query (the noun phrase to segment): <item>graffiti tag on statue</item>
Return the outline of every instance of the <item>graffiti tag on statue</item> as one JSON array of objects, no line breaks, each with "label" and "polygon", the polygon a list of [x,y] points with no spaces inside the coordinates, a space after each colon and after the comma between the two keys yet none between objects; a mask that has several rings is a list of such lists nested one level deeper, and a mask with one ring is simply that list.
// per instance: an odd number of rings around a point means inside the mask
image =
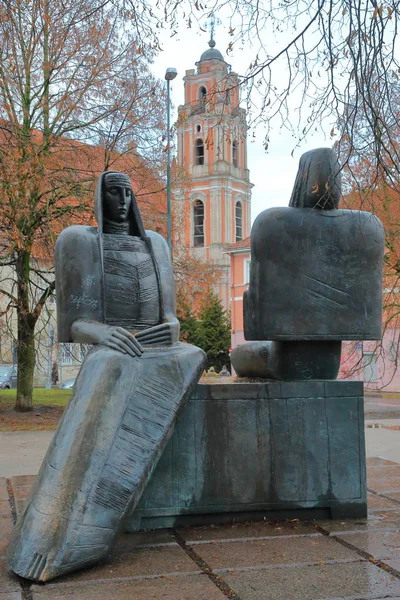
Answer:
[{"label": "graffiti tag on statue", "polygon": [[70,296],[69,303],[74,305],[78,308],[81,306],[88,306],[92,308],[96,308],[98,303],[98,300],[90,297],[85,293],[81,294],[80,296],[72,294]]},{"label": "graffiti tag on statue", "polygon": [[95,279],[93,275],[89,275],[85,277],[84,282],[84,287],[87,288],[94,286],[95,282]]}]

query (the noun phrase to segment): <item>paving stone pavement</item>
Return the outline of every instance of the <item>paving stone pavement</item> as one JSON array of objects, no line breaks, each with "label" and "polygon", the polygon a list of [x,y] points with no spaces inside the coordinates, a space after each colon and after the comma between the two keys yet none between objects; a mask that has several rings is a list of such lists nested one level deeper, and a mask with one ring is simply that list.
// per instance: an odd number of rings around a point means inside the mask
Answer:
[{"label": "paving stone pavement", "polygon": [[281,600],[375,600],[387,598],[400,600],[400,463],[372,456],[368,461],[369,518],[353,520],[264,522],[151,531],[123,535],[107,562],[91,569],[61,578],[45,585],[29,584],[7,573],[5,555],[6,546],[16,517],[22,509],[36,476],[19,476],[0,479],[0,600]]}]

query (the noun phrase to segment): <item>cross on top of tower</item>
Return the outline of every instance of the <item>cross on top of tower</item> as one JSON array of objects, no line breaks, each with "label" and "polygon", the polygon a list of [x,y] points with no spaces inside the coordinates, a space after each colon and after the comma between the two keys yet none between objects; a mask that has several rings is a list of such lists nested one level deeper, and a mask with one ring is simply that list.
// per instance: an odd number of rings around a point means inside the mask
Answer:
[{"label": "cross on top of tower", "polygon": [[205,52],[203,52],[200,58],[200,62],[205,61],[214,60],[218,60],[223,62],[226,64],[223,56],[220,51],[215,48],[215,42],[214,38],[215,30],[216,25],[220,25],[221,23],[220,19],[216,18],[213,11],[211,12],[208,20],[204,25],[205,28],[210,31],[210,39],[208,43],[209,47]]},{"label": "cross on top of tower", "polygon": [[210,39],[208,43],[210,48],[214,48],[216,44],[214,38],[216,25],[221,25],[221,22],[222,23],[220,19],[215,17],[214,11],[213,10],[210,14],[209,20],[206,24],[206,28],[209,29],[210,33]]}]

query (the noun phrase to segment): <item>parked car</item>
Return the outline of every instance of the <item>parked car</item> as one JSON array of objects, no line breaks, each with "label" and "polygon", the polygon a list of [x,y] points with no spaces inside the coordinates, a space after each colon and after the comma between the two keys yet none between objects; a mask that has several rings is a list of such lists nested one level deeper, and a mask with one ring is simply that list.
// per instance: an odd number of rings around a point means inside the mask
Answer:
[{"label": "parked car", "polygon": [[71,380],[67,380],[60,385],[59,388],[60,389],[72,389],[75,383],[75,379],[69,379]]},{"label": "parked car", "polygon": [[0,389],[9,389],[17,387],[17,366],[8,364],[0,365]]}]

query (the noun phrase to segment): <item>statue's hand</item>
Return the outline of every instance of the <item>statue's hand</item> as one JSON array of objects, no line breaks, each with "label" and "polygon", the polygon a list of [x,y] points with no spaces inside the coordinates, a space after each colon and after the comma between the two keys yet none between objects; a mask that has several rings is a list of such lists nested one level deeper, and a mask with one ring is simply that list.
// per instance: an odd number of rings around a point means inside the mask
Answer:
[{"label": "statue's hand", "polygon": [[99,339],[98,343],[102,344],[121,352],[124,354],[129,354],[134,357],[141,356],[143,352],[143,348],[140,343],[133,334],[121,327],[109,326],[99,331]]},{"label": "statue's hand", "polygon": [[[177,320],[169,321],[140,332],[136,335],[136,339],[142,344],[146,346],[153,345],[166,345],[174,343],[177,339],[177,334],[179,337],[179,324]],[[176,328],[178,323],[178,329]]]},{"label": "statue's hand", "polygon": [[143,355],[143,348],[138,340],[137,341],[134,335],[122,327],[106,325],[97,321],[84,319],[78,319],[71,325],[71,333],[72,341],[76,343],[91,344],[98,344],[105,345],[116,350],[134,357]]}]

